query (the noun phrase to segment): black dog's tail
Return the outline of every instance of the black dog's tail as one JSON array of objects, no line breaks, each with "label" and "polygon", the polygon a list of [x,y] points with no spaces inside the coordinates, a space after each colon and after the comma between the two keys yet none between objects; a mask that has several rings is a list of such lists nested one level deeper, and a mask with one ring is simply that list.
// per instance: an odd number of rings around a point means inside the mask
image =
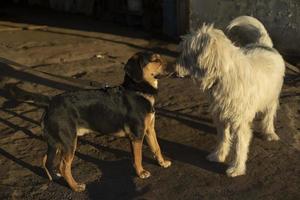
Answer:
[{"label": "black dog's tail", "polygon": [[29,92],[18,87],[14,84],[6,84],[4,87],[5,92],[6,90],[6,96],[10,98],[15,100],[24,102],[33,103],[39,106],[43,107],[48,108],[51,98],[52,97],[36,93]]}]

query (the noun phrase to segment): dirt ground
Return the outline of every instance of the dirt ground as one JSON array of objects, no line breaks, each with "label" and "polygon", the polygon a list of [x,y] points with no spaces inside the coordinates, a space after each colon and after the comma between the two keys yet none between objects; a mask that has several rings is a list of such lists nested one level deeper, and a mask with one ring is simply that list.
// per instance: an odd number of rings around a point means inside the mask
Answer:
[{"label": "dirt ground", "polygon": [[[0,91],[0,199],[159,199],[300,199],[300,88],[299,77],[287,70],[286,80],[280,100],[280,107],[276,121],[276,128],[281,140],[277,142],[267,142],[261,139],[259,131],[254,127],[255,135],[250,147],[250,152],[247,164],[247,175],[235,178],[229,178],[224,174],[229,161],[224,164],[210,163],[205,158],[216,143],[216,130],[207,111],[208,104],[193,81],[187,79],[167,78],[160,81],[156,106],[157,113],[156,128],[162,150],[166,157],[172,160],[172,166],[167,169],[160,168],[153,159],[148,147],[144,144],[144,167],[153,174],[149,179],[143,180],[136,177],[131,164],[130,148],[127,140],[92,134],[80,138],[73,166],[74,177],[79,181],[87,183],[87,191],[80,193],[71,192],[63,180],[49,182],[44,172],[40,167],[42,158],[47,147],[41,138],[42,134],[39,122],[44,109],[37,105],[19,102],[5,98],[4,91]],[[155,39],[150,35],[134,29],[97,21],[89,18],[33,9],[10,8],[0,8],[0,56],[31,67],[36,70],[58,75],[99,82],[110,85],[119,85],[122,81],[124,64],[133,53],[145,50],[152,50],[160,53],[169,61],[173,61],[177,55],[176,50],[177,44],[163,39]],[[18,86],[26,90],[51,96],[68,89],[61,85],[32,83],[20,80]],[[8,27],[25,24],[38,25],[47,25],[50,30],[19,30],[1,31]]]}]

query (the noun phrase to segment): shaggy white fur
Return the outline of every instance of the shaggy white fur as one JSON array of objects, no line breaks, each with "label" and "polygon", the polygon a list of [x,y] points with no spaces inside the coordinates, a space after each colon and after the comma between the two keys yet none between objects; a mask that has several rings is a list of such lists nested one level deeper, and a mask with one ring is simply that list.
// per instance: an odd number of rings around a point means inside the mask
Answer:
[{"label": "shaggy white fur", "polygon": [[238,45],[240,46],[244,46],[248,44],[253,43],[262,44],[271,47],[273,47],[273,43],[267,31],[264,26],[260,21],[253,17],[249,16],[239,16],[231,21],[227,27],[226,32],[229,38]]},{"label": "shaggy white fur", "polygon": [[275,132],[274,127],[274,119],[278,105],[279,95],[282,87],[285,68],[284,62],[280,54],[274,49],[269,46],[261,44],[253,44],[241,48],[234,45],[225,35],[221,30],[215,28],[211,25],[204,25],[200,29],[185,36],[180,44],[181,52],[176,64],[177,73],[181,76],[189,75],[200,81],[200,88],[206,95],[210,103],[210,108],[218,133],[218,144],[216,148],[207,158],[211,161],[224,162],[229,152],[231,145],[235,144],[235,153],[234,158],[230,166],[226,172],[228,176],[233,177],[245,174],[246,170],[246,163],[249,145],[252,137],[251,124],[257,112],[263,113],[262,128],[267,140],[278,140],[279,138]]}]

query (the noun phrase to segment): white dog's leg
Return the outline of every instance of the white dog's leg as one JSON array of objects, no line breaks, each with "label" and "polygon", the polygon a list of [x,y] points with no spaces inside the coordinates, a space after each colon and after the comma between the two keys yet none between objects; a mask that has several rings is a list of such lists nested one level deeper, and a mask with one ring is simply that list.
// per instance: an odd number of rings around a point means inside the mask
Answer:
[{"label": "white dog's leg", "polygon": [[233,134],[236,134],[236,141],[235,156],[233,161],[231,165],[227,170],[226,172],[228,176],[233,177],[241,175],[244,175],[246,172],[246,163],[248,154],[249,146],[252,136],[252,132],[251,130],[248,122],[242,124],[232,131]]},{"label": "white dog's leg", "polygon": [[262,122],[262,129],[265,139],[269,141],[275,141],[279,140],[279,136],[275,133],[274,124],[274,119],[276,114],[277,106],[278,105],[277,101],[275,102],[269,106],[267,108],[264,112],[263,114],[264,116]]},{"label": "white dog's leg", "polygon": [[218,143],[214,151],[207,156],[207,158],[209,161],[216,162],[224,162],[230,150],[231,142],[231,138],[229,125],[228,123],[226,124],[222,123],[217,120],[214,120],[215,123],[217,127],[218,141]]}]

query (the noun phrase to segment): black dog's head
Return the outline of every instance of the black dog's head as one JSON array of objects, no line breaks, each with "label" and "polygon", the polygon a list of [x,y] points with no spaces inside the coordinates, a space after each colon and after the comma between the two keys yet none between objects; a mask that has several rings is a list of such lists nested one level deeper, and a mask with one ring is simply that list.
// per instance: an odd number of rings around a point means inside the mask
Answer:
[{"label": "black dog's head", "polygon": [[157,54],[150,52],[138,52],[130,58],[126,64],[124,69],[127,76],[129,76],[132,80],[136,82],[136,83],[145,82],[145,81],[153,85],[153,82],[162,77],[168,75],[166,62],[164,60],[159,54]]}]

